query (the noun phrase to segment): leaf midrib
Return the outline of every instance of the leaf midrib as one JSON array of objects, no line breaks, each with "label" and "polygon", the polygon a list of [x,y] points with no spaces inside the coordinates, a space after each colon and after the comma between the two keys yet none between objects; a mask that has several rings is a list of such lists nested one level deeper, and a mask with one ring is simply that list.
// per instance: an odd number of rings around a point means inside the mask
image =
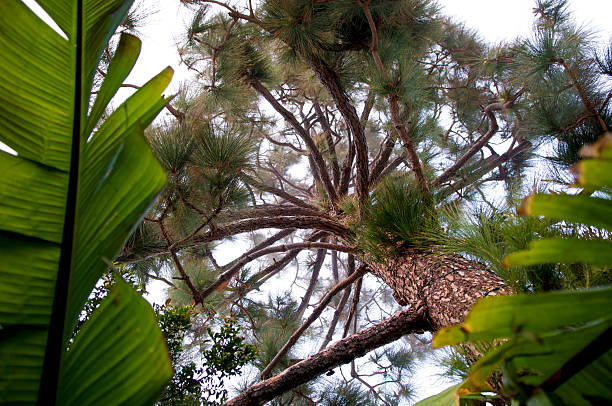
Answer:
[{"label": "leaf midrib", "polygon": [[38,396],[37,405],[55,405],[57,396],[60,367],[64,345],[64,339],[63,335],[66,316],[69,282],[73,259],[74,238],[76,221],[77,195],[81,141],[82,98],[83,44],[83,0],[76,0],[76,28],[74,32],[76,43],[72,49],[74,68],[73,119],[68,188],[59,263],[48,335]]}]

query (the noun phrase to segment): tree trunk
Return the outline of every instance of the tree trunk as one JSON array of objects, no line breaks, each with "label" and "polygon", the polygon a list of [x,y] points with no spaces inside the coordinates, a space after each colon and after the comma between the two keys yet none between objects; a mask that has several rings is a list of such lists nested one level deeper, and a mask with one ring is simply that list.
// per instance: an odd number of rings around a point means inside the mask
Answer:
[{"label": "tree trunk", "polygon": [[461,322],[476,300],[483,297],[510,294],[511,290],[501,278],[480,263],[468,260],[458,255],[443,255],[427,250],[410,249],[405,251],[402,255],[388,260],[383,263],[370,263],[369,266],[373,273],[383,280],[392,289],[395,300],[401,305],[408,305],[418,307],[423,306],[431,323],[431,330],[436,331],[443,327]]},{"label": "tree trunk", "polygon": [[317,353],[275,376],[253,385],[236,397],[227,402],[223,406],[242,406],[261,405],[275,397],[312,379],[324,372],[348,362],[382,345],[395,341],[404,335],[425,330],[435,331],[447,326],[461,322],[476,300],[483,297],[508,294],[512,292],[503,280],[480,263],[468,260],[458,255],[443,255],[427,250],[410,249],[404,251],[402,255],[389,259],[384,262],[371,262],[367,267],[393,289],[393,296],[400,305],[410,305],[409,309],[404,310],[374,326],[337,342],[326,350]]}]

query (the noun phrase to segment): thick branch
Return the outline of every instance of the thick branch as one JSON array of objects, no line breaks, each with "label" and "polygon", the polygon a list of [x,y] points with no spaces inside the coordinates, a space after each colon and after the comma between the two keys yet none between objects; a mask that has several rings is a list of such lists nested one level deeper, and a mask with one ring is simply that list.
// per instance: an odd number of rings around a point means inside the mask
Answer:
[{"label": "thick branch", "polygon": [[339,341],[327,349],[316,354],[288,368],[280,374],[252,386],[247,389],[239,395],[225,403],[224,406],[259,406],[264,404],[275,397],[316,377],[327,371],[364,355],[368,352],[383,345],[390,343],[413,331],[421,331],[427,328],[426,322],[421,308],[415,309],[410,308],[402,311],[370,328]]},{"label": "thick branch", "polygon": [[[217,227],[205,233],[195,236],[188,241],[173,247],[177,251],[185,248],[201,246],[211,242],[235,235],[256,230],[269,228],[284,229],[289,228],[322,230],[343,237],[351,234],[351,230],[334,221],[320,217],[312,216],[296,216],[288,217],[276,216],[278,217],[264,217],[244,220]],[[167,246],[160,246],[157,248],[153,248],[146,254],[139,256],[130,254],[117,257],[116,261],[124,264],[136,262],[161,255],[168,254]]]},{"label": "thick branch", "polygon": [[401,122],[398,109],[398,96],[390,96],[388,99],[390,109],[390,113],[394,127],[406,150],[410,161],[411,167],[415,174],[415,176],[421,187],[426,193],[429,193],[429,187],[425,178],[422,166],[419,158],[416,152],[416,148],[412,139],[408,134],[404,126]]},{"label": "thick branch", "polygon": [[297,207],[293,205],[263,205],[259,206],[253,206],[238,210],[225,212],[220,217],[223,221],[238,220],[242,220],[250,218],[254,218],[278,216],[320,216],[324,214],[319,210],[314,210],[303,207]]},{"label": "thick branch", "polygon": [[406,157],[405,153],[403,153],[397,157],[392,161],[383,169],[378,178],[379,179],[384,177],[391,173],[401,164],[405,161]]},{"label": "thick branch", "polygon": [[355,155],[355,145],[351,140],[349,134],[349,147],[341,169],[341,176],[339,188],[339,195],[343,196],[348,193],[349,185],[351,180],[352,168]]},{"label": "thick branch", "polygon": [[307,57],[307,62],[313,70],[318,78],[328,91],[345,121],[353,137],[353,141],[355,145],[357,161],[357,182],[356,189],[360,204],[363,208],[368,196],[368,151],[366,138],[364,130],[356,111],[348,96],[341,87],[336,73],[327,66],[324,62],[313,57]]}]

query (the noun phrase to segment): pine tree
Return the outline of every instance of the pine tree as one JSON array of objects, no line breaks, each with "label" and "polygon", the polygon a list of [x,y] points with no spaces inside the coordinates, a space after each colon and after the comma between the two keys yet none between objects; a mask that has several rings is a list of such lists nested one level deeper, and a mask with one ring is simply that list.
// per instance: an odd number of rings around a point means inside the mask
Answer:
[{"label": "pine tree", "polygon": [[[363,403],[397,404],[400,395],[411,395],[402,374],[419,348],[418,340],[373,352],[370,359],[392,384],[373,387],[353,360],[411,333],[431,332],[461,321],[474,302],[481,297],[610,281],[606,274],[593,283],[586,267],[504,269],[499,262],[506,251],[523,248],[535,235],[576,232],[570,226],[514,218],[499,205],[489,202],[492,190],[503,190],[510,205],[529,188],[530,166],[547,167],[556,187],[569,187],[567,169],[577,160],[580,147],[597,139],[612,125],[609,103],[610,51],[597,56],[588,32],[574,27],[564,0],[537,0],[533,38],[496,46],[485,45],[474,32],[443,17],[431,0],[367,1],[268,0],[239,7],[214,1],[183,1],[195,10],[180,55],[198,79],[174,101],[177,119],[150,131],[148,139],[169,176],[170,184],[117,259],[145,277],[164,280],[174,301],[199,305],[203,315],[231,315],[246,325],[260,351],[257,363],[263,380],[250,386],[227,405],[263,404],[277,396],[276,404],[339,404],[328,389],[304,384],[342,364],[352,362],[351,382],[332,390]],[[252,247],[221,266],[215,258],[216,245],[247,232],[252,238]],[[287,291],[263,301],[257,292],[276,275],[305,284],[299,301]],[[295,343],[308,331],[321,349],[303,361],[292,359]],[[490,210],[460,222],[460,209],[488,206]],[[398,307],[405,307],[389,318],[382,314]],[[296,175],[306,167],[306,176]]]}]

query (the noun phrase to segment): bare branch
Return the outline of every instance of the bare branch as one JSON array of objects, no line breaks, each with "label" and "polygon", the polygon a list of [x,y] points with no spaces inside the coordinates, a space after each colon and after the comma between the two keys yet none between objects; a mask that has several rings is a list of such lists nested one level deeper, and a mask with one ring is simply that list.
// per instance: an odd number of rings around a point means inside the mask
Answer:
[{"label": "bare branch", "polygon": [[[323,264],[326,256],[327,250],[323,249],[319,249],[317,253],[312,269],[310,281],[308,287],[296,312],[298,319],[301,319],[309,303],[319,278],[319,274]],[[335,250],[331,252],[336,252]]]},{"label": "bare branch", "polygon": [[217,280],[202,291],[199,297],[200,301],[202,301],[211,294],[216,291],[224,290],[224,288],[229,282],[242,268],[246,264],[262,256],[273,253],[289,251],[297,249],[313,249],[320,248],[337,250],[347,252],[353,252],[355,248],[322,242],[301,242],[303,243],[288,244],[284,244],[263,249],[250,255],[242,256],[242,259],[233,264],[231,268],[221,274],[217,279]]},{"label": "bare branch", "polygon": [[336,152],[334,143],[332,137],[332,130],[330,125],[318,102],[314,100],[313,105],[319,121],[325,132],[327,145],[330,157],[332,169],[334,185],[338,186],[340,179],[340,169],[338,163],[338,158]]},{"label": "bare branch", "polygon": [[329,177],[324,160],[314,141],[306,131],[300,124],[292,113],[279,103],[265,86],[255,78],[250,78],[249,83],[260,95],[266,99],[279,114],[290,124],[306,145],[312,158],[315,163],[326,191],[332,202],[336,202],[338,198],[334,187]]},{"label": "bare branch", "polygon": [[499,110],[503,110],[511,108],[520,95],[525,91],[522,88],[516,95],[509,100],[503,103],[492,103],[485,107],[484,112],[490,121],[490,126],[487,132],[482,136],[450,167],[432,182],[432,186],[437,186],[451,179],[464,164],[475,154],[489,142],[498,129],[497,121],[493,112]]}]

